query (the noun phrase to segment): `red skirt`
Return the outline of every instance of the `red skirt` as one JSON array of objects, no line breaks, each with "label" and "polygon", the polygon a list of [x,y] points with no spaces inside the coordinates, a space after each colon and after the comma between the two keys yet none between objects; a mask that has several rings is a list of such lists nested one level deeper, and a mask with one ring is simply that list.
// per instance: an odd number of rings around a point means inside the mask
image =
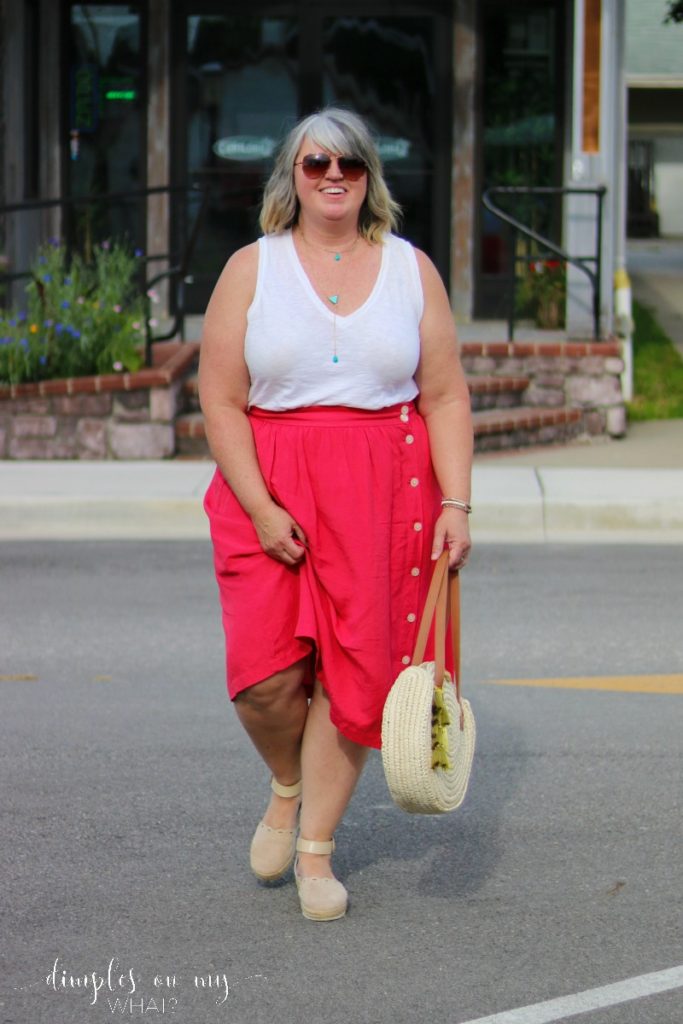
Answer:
[{"label": "red skirt", "polygon": [[340,732],[358,744],[379,748],[383,706],[394,679],[411,659],[419,617],[430,579],[433,526],[440,509],[440,492],[432,469],[425,423],[411,402],[377,411],[321,406],[274,413],[252,407],[249,414],[260,465],[269,493],[302,526],[308,541],[306,554],[296,567],[287,566],[263,553],[252,523],[217,469],[203,503],[209,519],[226,642],[227,685],[230,698],[310,654],[308,684],[317,676],[329,696],[331,719]]}]

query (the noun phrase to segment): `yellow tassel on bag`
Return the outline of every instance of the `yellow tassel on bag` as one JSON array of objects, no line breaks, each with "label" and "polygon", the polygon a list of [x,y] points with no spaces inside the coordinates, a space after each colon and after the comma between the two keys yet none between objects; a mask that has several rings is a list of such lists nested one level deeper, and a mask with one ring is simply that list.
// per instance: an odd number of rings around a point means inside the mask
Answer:
[{"label": "yellow tassel on bag", "polygon": [[431,765],[432,769],[443,768],[449,770],[453,767],[448,756],[448,735],[447,726],[452,723],[443,699],[443,690],[435,686],[432,710],[432,754]]}]

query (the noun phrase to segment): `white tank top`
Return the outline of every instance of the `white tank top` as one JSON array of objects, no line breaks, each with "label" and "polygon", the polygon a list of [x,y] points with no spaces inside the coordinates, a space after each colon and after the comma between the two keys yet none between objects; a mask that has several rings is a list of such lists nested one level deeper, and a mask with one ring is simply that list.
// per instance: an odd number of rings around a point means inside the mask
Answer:
[{"label": "white tank top", "polygon": [[[338,405],[373,410],[414,399],[418,391],[414,378],[420,355],[419,327],[424,301],[416,255],[410,243],[391,234],[385,235],[379,273],[372,291],[366,302],[349,316],[337,316],[316,293],[301,264],[290,231],[259,238],[259,262],[255,295],[248,311],[245,344],[245,358],[251,380],[247,404],[278,412],[313,405]],[[333,361],[335,337],[338,362]]]}]

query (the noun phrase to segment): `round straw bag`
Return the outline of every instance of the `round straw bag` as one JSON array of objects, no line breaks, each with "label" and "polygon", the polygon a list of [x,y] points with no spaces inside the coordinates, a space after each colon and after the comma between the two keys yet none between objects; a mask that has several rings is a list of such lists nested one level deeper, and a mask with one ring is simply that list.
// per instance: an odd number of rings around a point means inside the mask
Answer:
[{"label": "round straw bag", "polygon": [[[436,563],[420,624],[411,665],[402,671],[392,686],[383,711],[381,750],[385,776],[392,797],[399,807],[410,813],[439,814],[456,809],[464,800],[471,770],[475,743],[475,722],[470,703],[460,697],[459,640],[459,578],[457,573],[448,573],[448,552],[444,552]],[[455,671],[455,686],[445,666],[446,624],[450,617]],[[435,662],[422,662],[432,619],[435,624]]]}]

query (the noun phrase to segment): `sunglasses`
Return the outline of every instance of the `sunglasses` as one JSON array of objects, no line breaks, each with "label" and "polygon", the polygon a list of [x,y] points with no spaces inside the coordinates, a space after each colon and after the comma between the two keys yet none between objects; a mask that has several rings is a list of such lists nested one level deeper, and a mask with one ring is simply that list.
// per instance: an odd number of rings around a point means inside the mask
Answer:
[{"label": "sunglasses", "polygon": [[311,180],[317,180],[323,177],[329,170],[333,159],[336,159],[339,171],[349,182],[356,182],[367,172],[367,165],[361,158],[350,156],[341,156],[333,158],[325,154],[306,154],[301,161],[296,162],[295,166],[300,165],[305,177]]}]

